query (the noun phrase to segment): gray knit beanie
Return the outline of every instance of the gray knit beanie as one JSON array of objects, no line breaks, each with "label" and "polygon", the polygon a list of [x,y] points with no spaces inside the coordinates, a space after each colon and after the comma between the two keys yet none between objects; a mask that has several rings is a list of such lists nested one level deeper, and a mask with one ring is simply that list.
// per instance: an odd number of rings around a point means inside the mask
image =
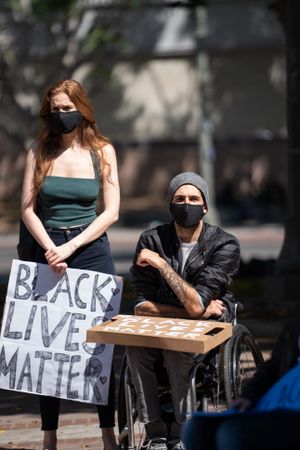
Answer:
[{"label": "gray knit beanie", "polygon": [[167,194],[167,198],[168,206],[170,207],[174,194],[179,187],[186,184],[190,184],[194,186],[200,190],[204,198],[207,208],[209,200],[208,190],[208,186],[205,180],[201,176],[194,172],[183,172],[174,177],[170,182]]}]

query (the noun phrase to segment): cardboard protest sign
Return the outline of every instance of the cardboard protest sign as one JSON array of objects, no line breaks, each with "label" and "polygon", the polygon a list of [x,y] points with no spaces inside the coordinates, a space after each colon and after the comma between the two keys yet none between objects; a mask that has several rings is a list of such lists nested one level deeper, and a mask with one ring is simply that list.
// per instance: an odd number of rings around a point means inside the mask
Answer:
[{"label": "cardboard protest sign", "polygon": [[205,353],[219,345],[226,340],[232,335],[232,324],[222,322],[180,319],[131,315],[118,315],[109,321],[91,328],[87,330],[87,341],[99,343],[113,343],[121,345],[138,346],[158,348],[196,353]]},{"label": "cardboard protest sign", "polygon": [[12,265],[8,286],[0,339],[0,388],[57,397],[90,403],[101,404],[107,403],[113,345],[105,344],[95,345],[86,342],[86,330],[90,327],[107,321],[119,311],[122,288],[122,279],[117,276],[91,271],[69,269],[62,275],[57,274],[47,265],[15,260]]}]

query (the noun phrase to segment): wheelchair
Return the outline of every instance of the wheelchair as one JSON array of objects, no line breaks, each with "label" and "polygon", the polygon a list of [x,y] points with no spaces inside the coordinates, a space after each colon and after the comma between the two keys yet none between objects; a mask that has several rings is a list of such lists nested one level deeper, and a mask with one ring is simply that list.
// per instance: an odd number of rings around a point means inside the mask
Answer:
[{"label": "wheelchair", "polygon": [[[244,325],[234,323],[232,336],[228,340],[204,355],[196,355],[195,363],[190,373],[190,382],[189,393],[191,397],[192,412],[201,411],[207,412],[209,411],[220,412],[228,408],[231,402],[241,395],[243,387],[245,381],[253,376],[258,366],[264,362],[263,356],[253,335]],[[123,359],[120,375],[118,395],[118,413],[119,443],[121,448],[125,450],[135,450],[141,446],[146,447],[146,436],[143,424],[138,424],[138,415],[135,390],[131,378],[125,355]],[[169,385],[166,371],[161,361],[157,365],[156,372],[158,379],[158,393],[161,405],[162,417],[166,423],[171,423],[174,419]]]}]

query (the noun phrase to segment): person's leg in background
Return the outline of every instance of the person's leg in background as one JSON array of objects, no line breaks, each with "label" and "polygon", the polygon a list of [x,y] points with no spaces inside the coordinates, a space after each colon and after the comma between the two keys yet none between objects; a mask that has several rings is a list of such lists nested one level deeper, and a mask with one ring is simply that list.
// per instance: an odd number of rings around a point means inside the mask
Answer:
[{"label": "person's leg in background", "polygon": [[216,435],[216,450],[300,450],[300,444],[299,426],[300,420],[300,412],[278,410],[276,411],[238,414],[225,420],[220,426]]}]

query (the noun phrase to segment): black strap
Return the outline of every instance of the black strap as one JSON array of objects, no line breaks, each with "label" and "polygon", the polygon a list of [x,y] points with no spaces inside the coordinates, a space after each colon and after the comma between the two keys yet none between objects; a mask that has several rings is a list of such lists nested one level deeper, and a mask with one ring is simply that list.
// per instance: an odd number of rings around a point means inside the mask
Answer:
[{"label": "black strap", "polygon": [[92,161],[96,178],[98,178],[100,181],[100,159],[97,151],[93,150],[90,150]]}]

